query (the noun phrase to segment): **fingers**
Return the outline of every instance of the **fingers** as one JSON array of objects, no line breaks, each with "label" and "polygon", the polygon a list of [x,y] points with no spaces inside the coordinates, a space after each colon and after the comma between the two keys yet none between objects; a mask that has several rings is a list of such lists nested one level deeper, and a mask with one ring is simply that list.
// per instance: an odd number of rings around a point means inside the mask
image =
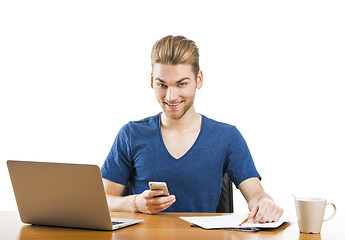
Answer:
[{"label": "fingers", "polygon": [[169,201],[159,204],[151,205],[151,212],[155,213],[160,212],[168,208],[176,201],[174,197],[173,200]]},{"label": "fingers", "polygon": [[257,223],[258,222],[262,223],[266,222],[266,218],[265,214],[268,215],[266,214],[267,210],[267,206],[260,206],[262,207],[258,208],[258,210],[254,218],[253,219],[253,223]]},{"label": "fingers", "polygon": [[146,190],[141,194],[137,197],[138,201],[137,205],[139,211],[145,213],[154,214],[162,211],[166,209],[172,205],[176,200],[174,195],[164,196],[159,196],[164,192],[160,190],[154,191],[150,190]]},{"label": "fingers", "polygon": [[277,210],[277,214],[274,216],[273,221],[275,222],[279,220],[282,216],[284,211],[283,209],[278,207],[280,209]]},{"label": "fingers", "polygon": [[147,212],[151,214],[154,214],[162,211],[166,209],[172,205],[176,200],[174,195],[169,195],[171,196],[163,197],[159,197],[155,198],[147,199],[146,206]]},{"label": "fingers", "polygon": [[159,196],[163,194],[163,191],[161,190],[147,190],[143,192],[143,196],[147,198],[151,198]]},{"label": "fingers", "polygon": [[252,219],[256,216],[258,209],[259,209],[257,205],[255,206],[254,207],[248,216],[248,219]]},{"label": "fingers", "polygon": [[268,214],[268,218],[267,218],[266,222],[274,222],[279,220],[283,213],[283,209],[279,208],[278,206],[274,206],[270,214]]},{"label": "fingers", "polygon": [[278,221],[279,220],[283,213],[283,209],[279,207],[272,201],[263,200],[258,203],[252,210],[248,217],[250,219],[252,218],[253,223],[261,223]]}]

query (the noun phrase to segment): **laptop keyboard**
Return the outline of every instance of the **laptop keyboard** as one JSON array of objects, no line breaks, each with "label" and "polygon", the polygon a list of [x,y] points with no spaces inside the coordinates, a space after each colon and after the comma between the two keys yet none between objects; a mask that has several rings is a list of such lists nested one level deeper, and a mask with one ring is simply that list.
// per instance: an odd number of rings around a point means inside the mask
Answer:
[{"label": "laptop keyboard", "polygon": [[112,225],[116,225],[123,224],[125,222],[112,221]]}]

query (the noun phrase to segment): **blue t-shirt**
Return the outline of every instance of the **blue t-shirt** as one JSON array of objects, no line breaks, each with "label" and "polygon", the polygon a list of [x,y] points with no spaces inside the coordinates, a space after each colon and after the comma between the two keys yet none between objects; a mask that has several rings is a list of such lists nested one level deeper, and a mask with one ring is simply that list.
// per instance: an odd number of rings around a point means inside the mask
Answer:
[{"label": "blue t-shirt", "polygon": [[133,194],[139,194],[148,189],[148,181],[159,181],[166,182],[170,193],[176,196],[176,202],[164,211],[175,212],[215,212],[219,201],[223,176],[226,172],[237,188],[240,183],[248,178],[255,177],[261,178],[256,169],[245,140],[235,126],[215,121],[202,115],[202,123],[200,132],[194,144],[181,158],[175,159],[168,151],[164,143],[161,132],[160,114],[137,121],[130,122],[122,127],[115,140],[110,152],[101,169],[102,177],[125,186],[129,180]]}]

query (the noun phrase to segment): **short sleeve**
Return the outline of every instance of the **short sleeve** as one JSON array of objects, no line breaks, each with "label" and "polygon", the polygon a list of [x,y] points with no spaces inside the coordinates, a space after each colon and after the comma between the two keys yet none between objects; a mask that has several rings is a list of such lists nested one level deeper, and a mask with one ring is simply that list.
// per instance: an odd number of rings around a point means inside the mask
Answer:
[{"label": "short sleeve", "polygon": [[111,149],[101,169],[102,177],[108,180],[124,185],[126,185],[130,178],[131,174],[133,170],[133,166],[131,156],[131,149],[129,131],[127,124],[121,128],[121,129],[116,137]]},{"label": "short sleeve", "polygon": [[239,184],[245,180],[254,177],[258,177],[261,181],[261,177],[258,172],[255,166],[250,152],[245,140],[241,134],[236,127],[233,127],[233,130],[231,134],[231,142],[229,148],[229,164],[228,162],[227,172],[231,180],[235,185],[238,189]]}]

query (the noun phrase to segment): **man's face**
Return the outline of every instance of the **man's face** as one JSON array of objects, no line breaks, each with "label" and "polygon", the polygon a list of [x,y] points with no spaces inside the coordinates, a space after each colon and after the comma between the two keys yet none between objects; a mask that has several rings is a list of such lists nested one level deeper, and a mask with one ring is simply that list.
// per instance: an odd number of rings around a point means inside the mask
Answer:
[{"label": "man's face", "polygon": [[161,106],[166,116],[171,119],[179,119],[183,117],[188,110],[190,110],[194,103],[195,93],[197,88],[200,89],[202,85],[202,74],[201,70],[198,74],[197,79],[195,79],[195,75],[192,70],[192,66],[189,64],[181,64],[175,65],[155,63],[153,66],[151,77],[151,86],[154,90],[155,94],[157,100]]}]

